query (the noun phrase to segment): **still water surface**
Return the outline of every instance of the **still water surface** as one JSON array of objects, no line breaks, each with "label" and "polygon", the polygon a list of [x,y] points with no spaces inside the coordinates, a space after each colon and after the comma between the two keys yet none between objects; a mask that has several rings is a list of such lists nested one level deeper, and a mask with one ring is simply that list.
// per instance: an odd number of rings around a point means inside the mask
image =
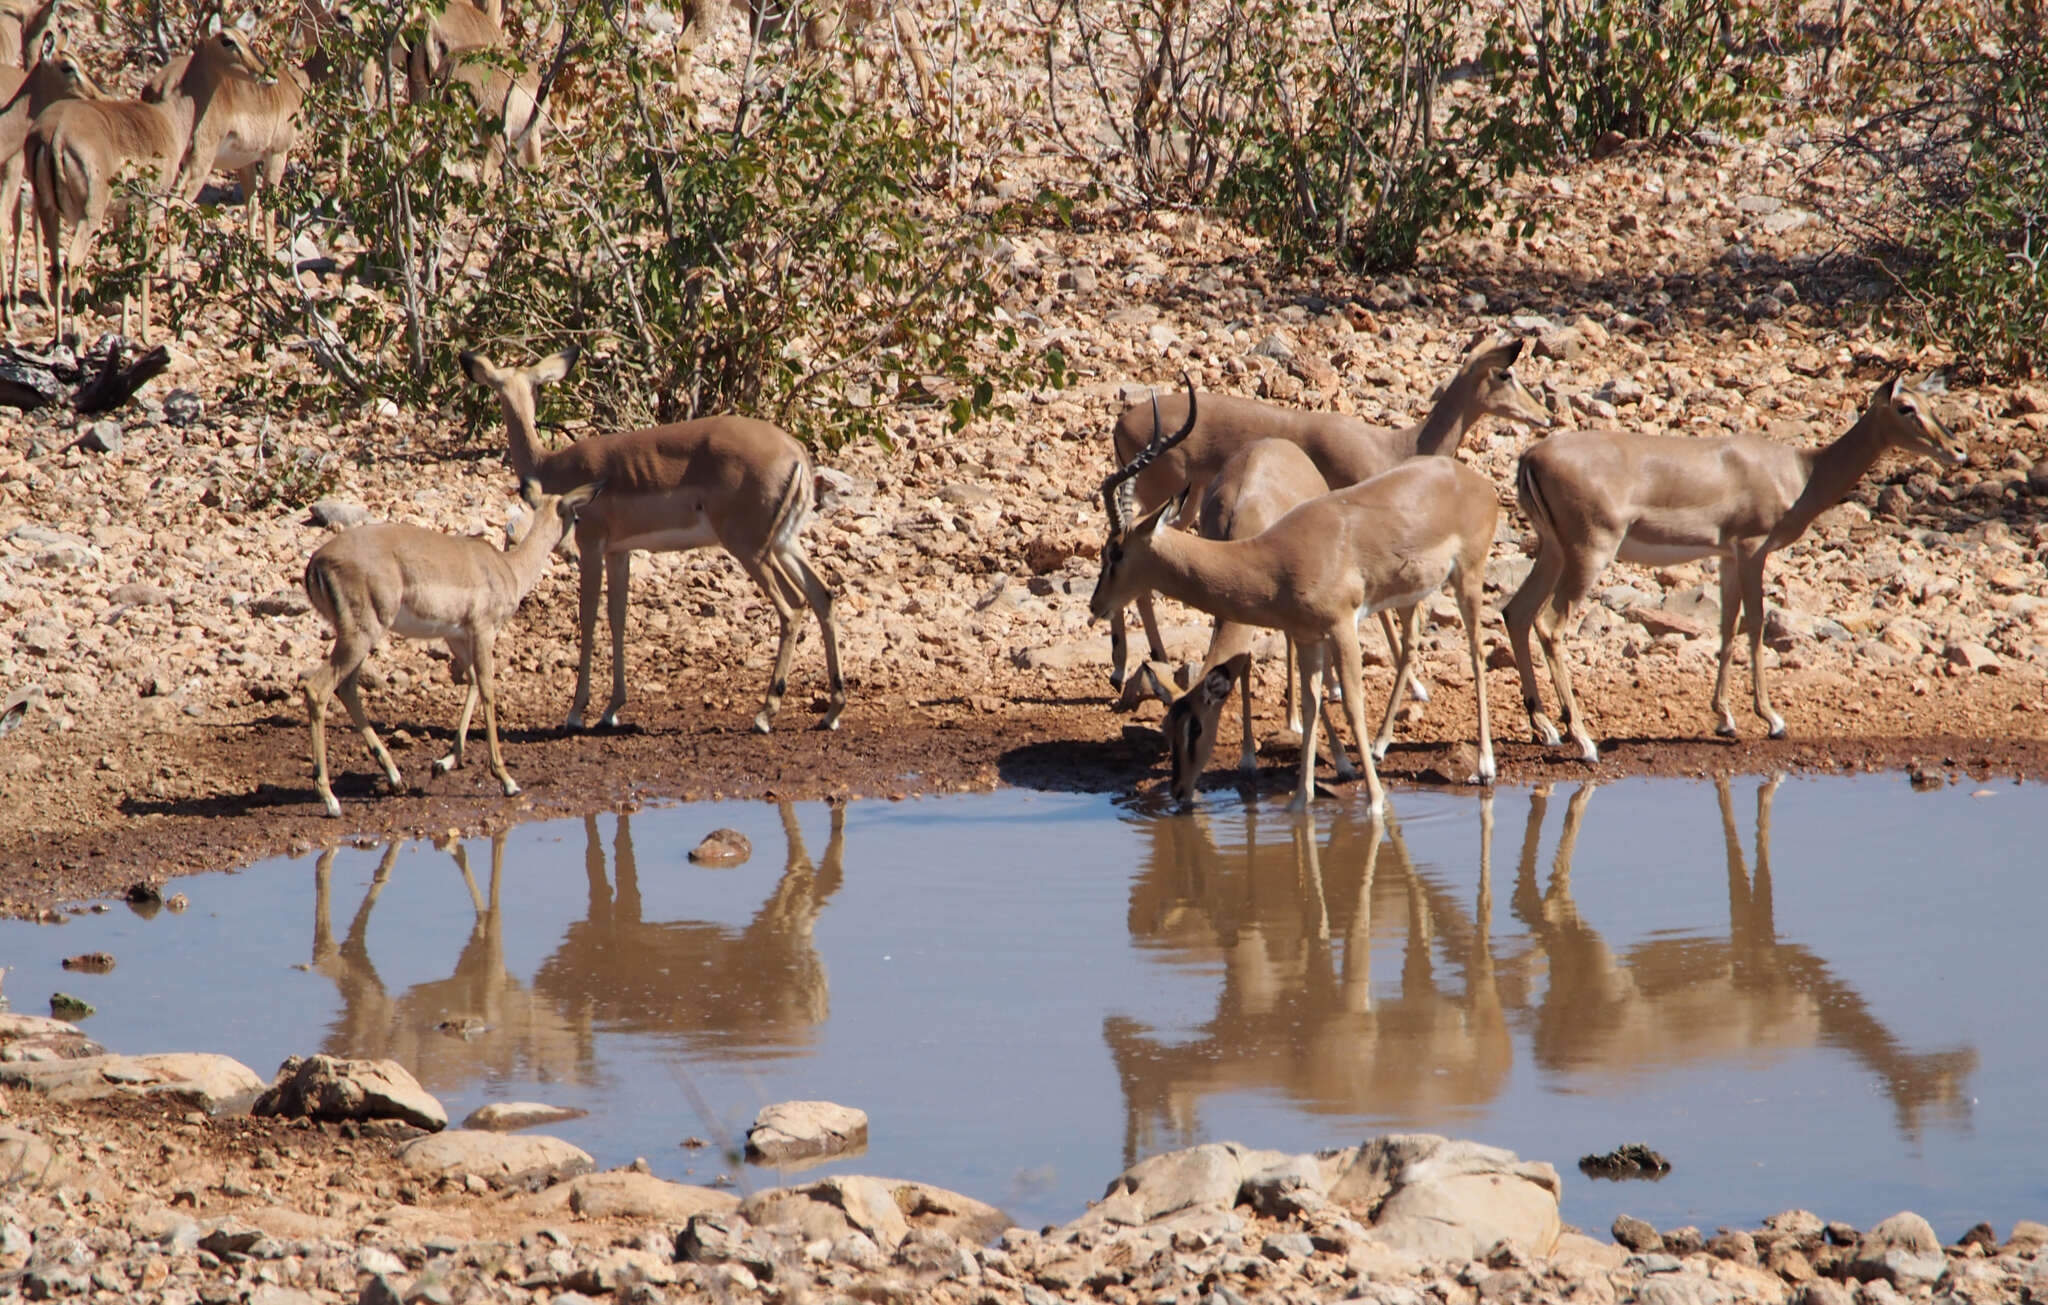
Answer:
[{"label": "still water surface", "polygon": [[[999,1204],[1027,1225],[1070,1218],[1132,1159],[1215,1138],[1292,1151],[1351,1144],[1379,1131],[1421,1129],[1477,1138],[1559,1166],[1567,1221],[1600,1231],[1623,1209],[1664,1225],[1743,1225],[1794,1204],[1863,1224],[1912,1207],[1952,1238],[1974,1220],[2048,1216],[2048,1027],[2042,1022],[2041,792],[2009,784],[1914,794],[1898,776],[1714,783],[1650,780],[1474,796],[1402,792],[1391,823],[1376,832],[1348,794],[1318,803],[1311,824],[1221,795],[1192,817],[1138,811],[1103,796],[1008,792],[845,806],[708,803],[522,826],[494,841],[356,849],[180,881],[193,909],[144,919],[123,908],[62,927],[0,926],[8,992],[24,1011],[60,987],[98,1005],[86,1028],[114,1049],[223,1051],[266,1074],[292,1052],[396,1057],[460,1117],[487,1100],[541,1100],[591,1111],[552,1129],[612,1166],[643,1155],[662,1176],[703,1183],[722,1169],[715,1151],[682,1149],[684,1137],[739,1136],[761,1103],[823,1097],[870,1113],[871,1153],[824,1168],[925,1179]],[[1573,1167],[1579,1155],[1641,1139],[1676,1165],[1661,1183],[1596,1183]],[[732,870],[692,867],[686,851],[717,825],[747,833],[754,859]],[[60,972],[61,956],[103,948],[119,959],[105,977]]]}]

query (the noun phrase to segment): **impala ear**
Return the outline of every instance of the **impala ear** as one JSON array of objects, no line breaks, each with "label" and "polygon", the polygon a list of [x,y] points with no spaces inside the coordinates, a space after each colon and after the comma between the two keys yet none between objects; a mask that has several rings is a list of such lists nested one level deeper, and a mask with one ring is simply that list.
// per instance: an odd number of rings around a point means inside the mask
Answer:
[{"label": "impala ear", "polygon": [[602,490],[607,482],[604,478],[575,488],[563,495],[561,501],[566,513],[573,516],[583,510]]},{"label": "impala ear", "polygon": [[561,380],[568,374],[580,357],[580,346],[571,345],[546,358],[531,369],[530,378],[536,384],[550,384]]},{"label": "impala ear", "polygon": [[465,375],[474,383],[487,386],[491,384],[492,374],[497,370],[489,361],[474,351],[464,350],[459,355],[459,363]]},{"label": "impala ear", "polygon": [[543,494],[540,482],[536,479],[530,477],[522,480],[520,487],[520,497],[530,508],[537,509],[542,501]]},{"label": "impala ear", "polygon": [[1242,678],[1244,666],[1248,663],[1248,656],[1244,654],[1239,655],[1209,670],[1203,677],[1196,689],[1204,705],[1219,705],[1227,701],[1234,685]]}]

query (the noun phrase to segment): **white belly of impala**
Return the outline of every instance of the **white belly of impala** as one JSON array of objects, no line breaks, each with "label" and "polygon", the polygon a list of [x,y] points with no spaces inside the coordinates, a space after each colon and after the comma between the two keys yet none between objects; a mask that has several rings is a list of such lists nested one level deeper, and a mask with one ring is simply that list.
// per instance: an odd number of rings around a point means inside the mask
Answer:
[{"label": "white belly of impala", "polygon": [[423,616],[402,604],[390,627],[393,632],[407,638],[420,639],[443,639],[463,634],[463,628],[459,622],[431,619]]},{"label": "white belly of impala", "polygon": [[1706,557],[1725,555],[1725,550],[1715,545],[1703,544],[1644,543],[1625,537],[1617,553],[1619,561],[1648,566],[1676,565]]},{"label": "white belly of impala", "polygon": [[1365,616],[1384,610],[1392,610],[1397,611],[1418,603],[1430,597],[1441,585],[1428,587],[1414,592],[1394,595],[1377,602],[1370,601],[1353,615],[1355,624]]},{"label": "white belly of impala", "polygon": [[719,541],[715,531],[708,521],[700,520],[697,524],[683,528],[647,532],[630,536],[608,539],[605,545],[605,552],[614,553],[636,550],[659,551],[680,551],[717,545]]}]

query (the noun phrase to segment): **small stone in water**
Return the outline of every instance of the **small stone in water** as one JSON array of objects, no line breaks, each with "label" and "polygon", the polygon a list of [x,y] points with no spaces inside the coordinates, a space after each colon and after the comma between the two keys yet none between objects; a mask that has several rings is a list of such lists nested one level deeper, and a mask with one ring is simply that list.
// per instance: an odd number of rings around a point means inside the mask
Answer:
[{"label": "small stone in water", "polygon": [[751,856],[751,844],[745,835],[733,829],[721,828],[710,832],[689,854],[689,860],[700,865],[730,866],[742,864]]},{"label": "small stone in water", "polygon": [[52,994],[50,1001],[51,1014],[53,1018],[72,1021],[88,1017],[95,1013],[95,1008],[89,1003],[65,993],[57,992]]},{"label": "small stone in water", "polygon": [[107,973],[115,968],[115,958],[108,952],[92,952],[65,958],[61,963],[63,969],[96,973]]}]

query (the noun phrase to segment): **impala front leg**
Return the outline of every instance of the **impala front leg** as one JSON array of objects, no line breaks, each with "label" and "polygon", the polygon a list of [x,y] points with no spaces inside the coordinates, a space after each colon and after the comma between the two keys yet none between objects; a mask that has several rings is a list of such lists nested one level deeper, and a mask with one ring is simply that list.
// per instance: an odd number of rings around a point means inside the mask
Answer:
[{"label": "impala front leg", "polygon": [[565,728],[576,730],[584,729],[584,718],[589,699],[596,623],[605,580],[605,561],[601,541],[579,539],[580,560],[578,621],[579,625],[579,646],[576,686]]},{"label": "impala front leg", "polygon": [[1296,792],[1287,809],[1291,812],[1303,812],[1315,795],[1315,767],[1317,759],[1317,739],[1321,714],[1322,668],[1325,652],[1322,640],[1297,646],[1299,679],[1299,698],[1302,714],[1302,729],[1299,778]]},{"label": "impala front leg", "polygon": [[1737,736],[1737,726],[1726,704],[1726,687],[1734,650],[1734,641],[1742,610],[1742,573],[1749,561],[1749,552],[1738,546],[1720,560],[1718,578],[1721,608],[1720,619],[1720,644],[1711,707],[1716,719],[1715,734],[1732,739]]},{"label": "impala front leg", "polygon": [[1345,693],[1345,708],[1353,736],[1360,746],[1363,772],[1368,791],[1368,819],[1377,820],[1384,816],[1385,794],[1377,773],[1367,731],[1362,680],[1362,663],[1356,628],[1351,622],[1339,622],[1335,633],[1333,654],[1337,657],[1339,674]]},{"label": "impala front leg", "polygon": [[478,696],[474,648],[468,642],[455,637],[447,640],[453,666],[464,671],[468,686],[450,752],[434,762],[432,768],[435,773],[445,774],[463,765],[467,737]]},{"label": "impala front leg", "polygon": [[1755,712],[1769,726],[1769,737],[1776,739],[1785,737],[1787,730],[1786,722],[1771,708],[1766,687],[1762,642],[1765,610],[1763,584],[1763,571],[1769,555],[1769,540],[1742,570],[1744,608],[1747,614]]},{"label": "impala front leg", "polygon": [[607,611],[612,651],[612,688],[610,700],[600,720],[602,727],[613,728],[618,725],[618,714],[627,701],[625,647],[625,627],[628,609],[631,559],[631,551],[622,550],[605,558]]}]

